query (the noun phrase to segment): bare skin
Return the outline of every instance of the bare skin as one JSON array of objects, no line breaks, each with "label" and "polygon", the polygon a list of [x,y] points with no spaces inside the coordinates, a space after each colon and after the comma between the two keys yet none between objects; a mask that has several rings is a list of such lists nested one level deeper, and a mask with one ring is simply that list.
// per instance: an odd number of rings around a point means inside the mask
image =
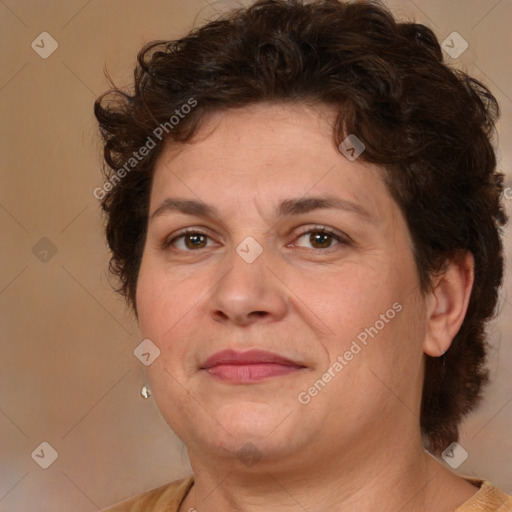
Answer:
[{"label": "bare skin", "polygon": [[[326,106],[259,105],[211,115],[191,143],[166,148],[156,165],[150,205],[150,218],[137,289],[137,307],[141,335],[152,340],[162,353],[148,369],[151,389],[162,415],[187,447],[196,482],[179,510],[184,511],[293,511],[452,512],[477,491],[474,486],[448,470],[423,450],[419,424],[424,354],[443,355],[463,321],[473,281],[472,256],[451,264],[430,293],[421,293],[406,222],[383,182],[380,169],[359,160],[351,162],[341,154],[331,138],[334,115]],[[224,381],[203,368],[207,358],[222,349],[270,351],[295,362],[300,369],[253,382]],[[176,200],[201,202],[215,210],[208,215],[197,207],[178,210]],[[357,352],[352,343],[372,326],[374,330]],[[250,263],[236,247],[247,249],[263,251]],[[317,393],[307,391],[330,370],[330,377]],[[329,205],[304,201],[313,198],[331,200]],[[249,461],[241,455],[252,449],[254,458]],[[332,369],[341,356],[344,364]]]}]

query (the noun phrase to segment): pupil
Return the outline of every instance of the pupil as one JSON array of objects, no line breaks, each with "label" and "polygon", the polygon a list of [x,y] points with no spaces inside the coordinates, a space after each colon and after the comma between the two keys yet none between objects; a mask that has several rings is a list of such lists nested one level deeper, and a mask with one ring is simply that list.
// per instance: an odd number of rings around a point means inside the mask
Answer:
[{"label": "pupil", "polygon": [[313,237],[312,243],[315,244],[322,246],[322,247],[329,246],[330,239],[330,235],[325,233],[318,232],[314,234],[312,234],[312,239]]},{"label": "pupil", "polygon": [[193,235],[188,235],[187,239],[187,244],[188,248],[193,248],[202,247],[204,244],[204,235],[198,234],[191,234]]}]

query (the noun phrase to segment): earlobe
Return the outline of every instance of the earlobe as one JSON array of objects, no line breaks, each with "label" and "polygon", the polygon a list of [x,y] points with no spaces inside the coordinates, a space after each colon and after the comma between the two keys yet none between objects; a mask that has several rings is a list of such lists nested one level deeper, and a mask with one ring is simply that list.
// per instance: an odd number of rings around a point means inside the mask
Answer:
[{"label": "earlobe", "polygon": [[444,272],[436,278],[433,289],[429,293],[427,299],[427,330],[423,347],[425,354],[434,357],[442,356],[449,348],[453,339],[459,330],[463,322],[468,306],[474,279],[474,259],[471,253],[466,252],[449,261]]}]

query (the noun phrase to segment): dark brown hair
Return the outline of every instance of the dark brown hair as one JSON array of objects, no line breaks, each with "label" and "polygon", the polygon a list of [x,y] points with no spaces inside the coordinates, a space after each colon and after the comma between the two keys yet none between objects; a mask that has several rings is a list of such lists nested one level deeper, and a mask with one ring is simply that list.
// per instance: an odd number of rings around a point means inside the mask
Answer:
[{"label": "dark brown hair", "polygon": [[[489,90],[475,79],[444,64],[440,45],[431,30],[420,24],[396,21],[383,5],[373,2],[262,0],[247,8],[236,9],[194,30],[180,40],[151,42],[140,51],[135,72],[135,88],[131,94],[114,88],[96,101],[95,110],[104,142],[106,184],[98,193],[106,218],[106,236],[112,252],[111,271],[120,278],[120,290],[135,309],[135,293],[145,238],[154,163],[165,143],[190,141],[206,113],[261,102],[313,102],[331,105],[339,113],[333,136],[337,145],[349,134],[355,134],[367,146],[360,159],[382,166],[388,190],[405,215],[414,245],[414,253],[423,292],[429,291],[433,278],[449,259],[470,250],[475,259],[475,281],[466,317],[448,352],[440,359],[427,356],[421,415],[421,426],[426,448],[437,455],[458,437],[458,424],[477,403],[487,378],[485,325],[494,313],[503,272],[501,227],[507,221],[501,203],[502,175],[496,171],[496,159],[491,141],[499,107]],[[151,150],[135,160],[134,153],[151,145]]]}]

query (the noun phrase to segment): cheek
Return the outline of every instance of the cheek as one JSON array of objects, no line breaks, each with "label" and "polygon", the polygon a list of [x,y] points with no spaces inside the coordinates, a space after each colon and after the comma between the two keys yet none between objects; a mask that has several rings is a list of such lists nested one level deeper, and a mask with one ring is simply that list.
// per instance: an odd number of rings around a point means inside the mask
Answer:
[{"label": "cheek", "polygon": [[153,340],[159,339],[164,327],[164,322],[167,315],[163,315],[166,310],[173,311],[172,308],[167,307],[166,302],[167,297],[163,293],[165,289],[152,273],[141,268],[137,285],[137,292],[136,296],[138,312],[138,320],[140,332],[142,337],[149,338]]},{"label": "cheek", "polygon": [[399,299],[400,291],[396,285],[396,281],[387,269],[381,266],[377,269],[367,266],[347,265],[342,269],[324,276],[318,275],[318,279],[302,276],[297,278],[294,283],[294,291],[298,297],[303,298],[304,305],[316,314],[330,328],[330,335],[337,339],[355,336],[365,328],[370,326],[379,320],[379,316],[384,313]]},{"label": "cheek", "polygon": [[[137,290],[138,321],[141,339],[149,338],[159,349],[161,354],[152,364],[146,367],[147,376],[156,401],[164,407],[169,394],[177,399],[184,390],[179,383],[184,383],[194,369],[194,360],[189,356],[197,347],[189,342],[198,320],[201,292],[197,287],[193,279],[178,281],[155,263],[150,263],[141,266]],[[186,394],[179,399],[186,400]]]},{"label": "cheek", "polygon": [[196,280],[192,279],[177,280],[167,272],[156,264],[143,264],[139,275],[136,298],[137,302],[139,327],[142,335],[150,338],[153,337],[161,342],[170,334],[170,329],[176,328],[185,317],[193,312],[194,305],[198,304],[201,294],[204,294],[204,288],[199,287]]},{"label": "cheek", "polygon": [[311,309],[328,329],[328,334],[324,339],[326,352],[331,363],[341,356],[343,360],[342,364],[350,368],[348,372],[358,379],[376,379],[371,375],[362,376],[371,368],[388,379],[410,365],[417,367],[421,360],[421,345],[425,327],[419,291],[415,286],[416,278],[414,264],[409,260],[400,262],[401,268],[392,260],[385,263],[373,266],[348,265],[334,274],[326,281],[298,279],[297,295],[308,298],[304,302],[303,310]]},{"label": "cheek", "polygon": [[174,388],[177,383],[169,375],[175,376],[179,382],[184,383],[197,371],[198,355],[209,342],[210,331],[205,323],[208,304],[206,292],[213,287],[204,274],[189,275],[180,277],[164,268],[156,261],[148,259],[147,264],[141,267],[137,291],[137,302],[139,309],[138,323],[141,337],[150,339],[160,350],[160,356],[153,364],[147,367],[148,375],[153,377],[155,388]]}]

